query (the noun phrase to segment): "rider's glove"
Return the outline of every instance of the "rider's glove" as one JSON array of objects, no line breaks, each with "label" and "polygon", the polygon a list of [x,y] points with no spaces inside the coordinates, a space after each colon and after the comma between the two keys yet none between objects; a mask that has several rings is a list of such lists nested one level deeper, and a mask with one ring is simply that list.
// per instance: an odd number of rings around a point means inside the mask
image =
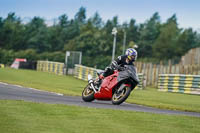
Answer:
[{"label": "rider's glove", "polygon": [[126,69],[124,67],[118,66],[117,70],[118,69],[120,71],[124,71]]},{"label": "rider's glove", "polygon": [[111,64],[111,68],[112,70],[116,70],[118,67],[118,65],[116,61],[113,61]]},{"label": "rider's glove", "polygon": [[101,73],[101,75],[99,75],[99,79],[104,79],[104,77]]}]

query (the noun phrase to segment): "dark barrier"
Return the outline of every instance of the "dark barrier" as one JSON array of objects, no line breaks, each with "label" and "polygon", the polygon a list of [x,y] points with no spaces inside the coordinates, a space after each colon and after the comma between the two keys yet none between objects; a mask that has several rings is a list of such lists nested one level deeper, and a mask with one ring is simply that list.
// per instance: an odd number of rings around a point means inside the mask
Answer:
[{"label": "dark barrier", "polygon": [[28,61],[26,62],[20,62],[19,64],[19,68],[22,69],[31,69],[36,70],[37,62],[35,61]]}]

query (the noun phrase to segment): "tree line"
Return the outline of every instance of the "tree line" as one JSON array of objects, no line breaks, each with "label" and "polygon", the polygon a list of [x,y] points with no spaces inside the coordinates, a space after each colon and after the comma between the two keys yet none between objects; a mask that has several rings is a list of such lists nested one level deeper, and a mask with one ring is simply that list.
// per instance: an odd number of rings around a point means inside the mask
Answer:
[{"label": "tree line", "polygon": [[25,58],[29,60],[46,60],[64,62],[65,58],[65,51],[82,51],[83,55],[82,64],[88,66],[100,68],[103,68],[108,65],[111,61],[113,42],[113,35],[111,34],[113,27],[117,27],[118,33],[117,32],[116,56],[122,54],[123,50],[123,45],[124,35],[126,32],[126,48],[133,47],[134,45],[138,45],[137,52],[138,50],[138,60],[157,62],[172,59],[179,60],[182,55],[192,48],[199,47],[200,45],[200,34],[191,28],[183,29],[185,28],[179,28],[176,15],[173,15],[164,22],[162,22],[158,12],[154,13],[150,18],[143,23],[137,24],[135,19],[131,19],[129,22],[119,23],[118,16],[116,16],[104,22],[97,11],[91,18],[86,18],[86,8],[81,7],[72,20],[68,18],[67,14],[64,14],[58,17],[58,21],[53,24],[54,25],[49,26],[45,23],[45,19],[35,16],[29,22],[25,23],[13,13],[9,13],[6,18],[0,17],[0,63],[8,64],[12,62],[14,58]]}]

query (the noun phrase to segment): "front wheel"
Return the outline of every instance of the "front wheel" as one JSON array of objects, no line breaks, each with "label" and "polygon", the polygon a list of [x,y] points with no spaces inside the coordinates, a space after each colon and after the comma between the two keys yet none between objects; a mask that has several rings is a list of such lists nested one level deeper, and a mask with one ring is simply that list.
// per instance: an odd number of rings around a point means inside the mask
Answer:
[{"label": "front wheel", "polygon": [[90,102],[94,100],[95,98],[94,99],[94,94],[95,92],[91,89],[89,83],[84,89],[82,93],[82,99],[86,102]]},{"label": "front wheel", "polygon": [[131,87],[125,86],[120,90],[122,91],[118,91],[118,90],[114,92],[113,96],[112,97],[112,103],[116,105],[118,105],[122,103],[127,99],[131,92]]}]

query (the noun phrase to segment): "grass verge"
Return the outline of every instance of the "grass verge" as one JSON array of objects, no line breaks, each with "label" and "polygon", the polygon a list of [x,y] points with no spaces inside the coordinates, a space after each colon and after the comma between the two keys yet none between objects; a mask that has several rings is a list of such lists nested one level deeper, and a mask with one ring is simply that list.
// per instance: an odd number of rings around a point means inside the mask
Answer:
[{"label": "grass verge", "polygon": [[[73,78],[75,77],[69,76],[60,76],[43,72],[34,71],[26,70],[18,70],[7,68],[3,68],[5,69],[0,69],[0,81],[8,83],[21,85],[23,86],[35,88],[54,92],[61,93],[66,94],[64,95],[81,96],[82,89],[86,86],[87,82],[80,80]],[[155,107],[158,108],[176,110],[178,110],[200,112],[200,96],[196,95],[192,95],[175,93],[161,92],[157,91],[157,89],[153,88],[148,88],[144,90],[134,90],[131,94],[129,98],[128,97],[127,102],[132,103]]]},{"label": "grass verge", "polygon": [[59,105],[53,104],[36,103],[20,101],[4,100],[0,100],[0,131],[3,133],[42,133],[40,132],[47,133],[86,133],[90,132],[101,133],[109,133],[113,132],[124,133],[167,133],[171,132],[176,133],[199,133],[200,125],[200,119],[194,117],[184,116],[166,115],[146,113],[127,111],[114,110],[108,109],[101,109],[81,107],[64,105],[58,104]]},{"label": "grass verge", "polygon": [[5,69],[0,69],[0,81],[3,82],[20,85],[27,87],[30,87],[43,90],[49,91],[66,94],[66,95],[79,96],[80,96],[81,92],[85,86],[86,86],[87,82],[80,80],[73,78],[75,77],[69,76],[61,76],[44,72],[35,71],[29,70],[25,70],[19,69],[19,70],[8,68],[3,68]]}]

